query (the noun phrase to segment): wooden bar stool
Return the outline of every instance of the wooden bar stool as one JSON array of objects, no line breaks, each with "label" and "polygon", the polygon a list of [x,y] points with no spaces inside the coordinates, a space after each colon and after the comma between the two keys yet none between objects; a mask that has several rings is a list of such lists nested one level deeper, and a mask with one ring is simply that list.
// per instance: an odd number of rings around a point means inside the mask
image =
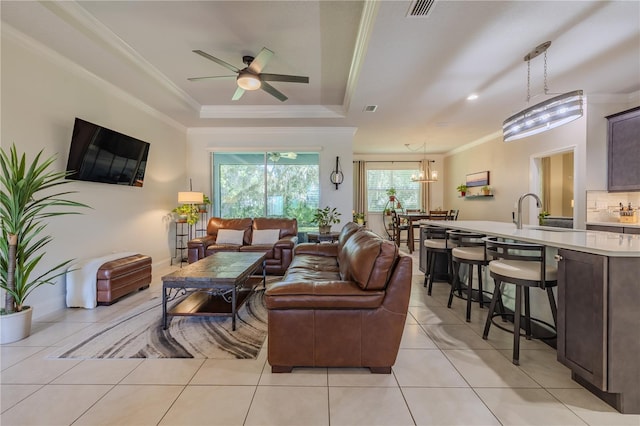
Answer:
[{"label": "wooden bar stool", "polygon": [[427,287],[427,294],[431,296],[433,282],[435,274],[436,259],[438,255],[442,255],[446,256],[447,268],[447,281],[451,283],[451,273],[452,269],[451,260],[451,250],[453,247],[447,238],[447,229],[443,227],[429,225],[425,227],[426,231],[424,246],[427,251],[427,265],[424,282],[424,286]]},{"label": "wooden bar stool", "polygon": [[[524,314],[525,336],[528,340],[532,338],[531,325],[532,321],[543,324],[554,331],[554,336],[537,337],[541,339],[554,338],[557,327],[557,310],[552,288],[557,286],[557,268],[546,264],[545,246],[534,244],[510,242],[504,241],[498,237],[484,237],[487,257],[492,259],[489,263],[490,276],[494,278],[495,287],[483,333],[483,339],[487,339],[490,327],[492,325],[514,334],[512,362],[519,366],[519,350],[521,315],[522,297],[524,289]],[[505,283],[515,284],[515,304],[513,317],[514,326],[512,331],[494,322],[493,317],[509,315],[504,313],[495,313],[496,307],[501,299]],[[536,318],[532,318],[530,314],[530,302],[529,291],[530,287],[546,289],[553,319],[553,325]]]},{"label": "wooden bar stool", "polygon": [[[477,301],[482,309],[484,306],[484,299],[482,267],[488,265],[489,261],[488,262],[485,250],[484,234],[473,233],[457,230],[449,230],[447,233],[449,242],[454,246],[451,251],[451,256],[453,268],[453,281],[450,292],[447,307],[451,308],[453,298],[456,290],[460,298],[465,298],[467,302],[466,313],[466,321],[470,323],[471,305],[472,301]],[[461,296],[464,289],[459,276],[460,268],[462,264],[468,265],[468,273],[466,291],[466,297]],[[477,297],[473,298],[473,275],[474,265],[477,269],[478,283]]]}]

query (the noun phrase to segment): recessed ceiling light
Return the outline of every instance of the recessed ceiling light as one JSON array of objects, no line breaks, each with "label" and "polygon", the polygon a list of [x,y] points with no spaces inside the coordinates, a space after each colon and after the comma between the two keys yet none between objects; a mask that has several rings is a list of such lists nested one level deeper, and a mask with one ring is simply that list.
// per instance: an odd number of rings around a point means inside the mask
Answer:
[{"label": "recessed ceiling light", "polygon": [[467,98],[467,100],[474,100],[478,98],[478,95],[474,93],[470,94]]}]

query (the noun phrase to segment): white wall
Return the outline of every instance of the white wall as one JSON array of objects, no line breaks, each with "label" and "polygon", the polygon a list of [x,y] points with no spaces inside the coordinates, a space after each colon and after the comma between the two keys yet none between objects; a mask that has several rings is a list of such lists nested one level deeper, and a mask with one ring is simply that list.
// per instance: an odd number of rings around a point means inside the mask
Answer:
[{"label": "white wall", "polygon": [[[251,128],[189,128],[187,139],[187,168],[189,177],[193,179],[193,189],[211,194],[211,153],[218,149],[224,151],[234,150],[243,151],[255,150],[318,151],[320,155],[320,206],[337,207],[342,216],[340,225],[332,225],[335,232],[352,219],[353,201],[353,154],[352,143],[356,128],[281,128],[277,127]],[[335,168],[336,156],[340,157],[340,162],[345,181],[337,190],[330,180],[331,173]]]},{"label": "white wall", "polygon": [[[46,232],[53,237],[40,268],[42,272],[65,260],[99,256],[120,251],[135,251],[152,256],[155,268],[158,264],[170,262],[172,240],[166,215],[177,203],[176,197],[185,180],[185,152],[186,130],[133,99],[123,92],[79,68],[60,56],[13,31],[8,33],[3,30],[2,36],[1,91],[1,145],[6,151],[12,143],[30,159],[42,148],[46,157],[58,155],[53,167],[60,171],[65,170],[74,120],[76,116],[151,143],[143,188],[139,188],[86,182],[72,182],[62,187],[79,192],[72,199],[91,205],[81,216],[66,216],[50,219]],[[39,317],[64,306],[65,285],[63,281],[54,286],[41,286],[26,300],[34,309],[34,317]]]}]

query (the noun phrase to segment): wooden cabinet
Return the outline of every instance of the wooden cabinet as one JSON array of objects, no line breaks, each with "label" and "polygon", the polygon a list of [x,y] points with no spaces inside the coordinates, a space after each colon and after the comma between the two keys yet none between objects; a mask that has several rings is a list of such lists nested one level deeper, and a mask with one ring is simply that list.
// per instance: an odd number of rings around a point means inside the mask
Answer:
[{"label": "wooden cabinet", "polygon": [[585,226],[587,230],[602,231],[619,233],[630,234],[640,234],[640,227],[615,226],[599,225],[593,225],[589,224]]},{"label": "wooden cabinet", "polygon": [[558,275],[558,360],[572,370],[572,378],[621,412],[626,413],[640,414],[640,370],[638,362],[640,351],[640,281],[640,257],[610,257],[559,248]]},{"label": "wooden cabinet", "polygon": [[640,190],[640,106],[632,109],[612,115],[607,117],[608,123],[608,191],[627,191]]},{"label": "wooden cabinet", "polygon": [[607,390],[606,363],[606,325],[607,297],[606,257],[582,252],[560,249],[558,252],[561,257],[558,263],[558,281],[562,283],[558,288],[558,333],[557,350],[558,360],[585,379],[602,390]]}]

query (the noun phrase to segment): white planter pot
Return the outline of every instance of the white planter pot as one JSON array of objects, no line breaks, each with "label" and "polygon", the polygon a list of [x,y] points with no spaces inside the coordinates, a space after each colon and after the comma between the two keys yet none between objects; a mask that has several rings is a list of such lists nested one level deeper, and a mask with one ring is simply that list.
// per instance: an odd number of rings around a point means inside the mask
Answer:
[{"label": "white planter pot", "polygon": [[23,311],[7,315],[0,315],[0,344],[10,343],[24,339],[30,335],[32,320],[32,314],[33,310],[29,307]]}]

